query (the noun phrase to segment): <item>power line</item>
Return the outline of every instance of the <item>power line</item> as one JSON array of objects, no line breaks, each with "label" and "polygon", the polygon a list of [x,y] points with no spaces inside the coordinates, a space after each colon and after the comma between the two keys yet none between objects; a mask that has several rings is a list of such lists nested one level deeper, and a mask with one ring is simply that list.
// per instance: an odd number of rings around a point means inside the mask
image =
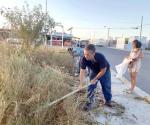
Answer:
[{"label": "power line", "polygon": [[[118,30],[132,29],[140,29],[141,25],[136,25],[138,26],[124,27],[109,27],[109,29]],[[103,30],[107,28],[105,27],[74,27],[74,29],[88,30]],[[142,24],[143,27],[148,26],[150,26],[150,24]]]},{"label": "power line", "polygon": [[[97,28],[92,27],[94,28],[91,27],[85,27],[87,28],[83,27],[74,27],[74,29],[88,30],[102,30],[107,29],[105,27],[103,28],[104,27]],[[130,29],[138,29],[140,27],[138,26],[136,27],[110,27],[109,29],[119,30]]]}]

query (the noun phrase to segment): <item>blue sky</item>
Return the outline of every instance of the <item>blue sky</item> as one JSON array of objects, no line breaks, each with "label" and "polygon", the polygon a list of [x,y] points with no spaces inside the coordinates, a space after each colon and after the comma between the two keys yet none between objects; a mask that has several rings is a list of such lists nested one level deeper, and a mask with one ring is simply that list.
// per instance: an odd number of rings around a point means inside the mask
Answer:
[{"label": "blue sky", "polygon": [[[48,10],[50,14],[55,20],[55,21],[60,22],[64,25],[65,29],[65,30],[70,27],[74,26],[73,33],[74,35],[83,38],[88,38],[92,37],[99,38],[107,38],[107,29],[103,27],[106,26],[113,28],[110,31],[110,36],[114,37],[119,36],[125,36],[139,35],[139,30],[131,29],[122,29],[120,30],[115,28],[124,28],[135,27],[140,25],[141,16],[145,17],[143,18],[143,24],[150,24],[150,13],[149,15],[150,9],[150,0],[47,0],[48,2]],[[11,7],[16,5],[21,7],[24,2],[24,0],[0,0],[0,6]],[[44,11],[45,9],[45,0],[28,0],[29,5],[32,6],[38,4],[42,4]],[[143,35],[146,36],[150,37],[150,25],[147,25],[143,27]]]}]

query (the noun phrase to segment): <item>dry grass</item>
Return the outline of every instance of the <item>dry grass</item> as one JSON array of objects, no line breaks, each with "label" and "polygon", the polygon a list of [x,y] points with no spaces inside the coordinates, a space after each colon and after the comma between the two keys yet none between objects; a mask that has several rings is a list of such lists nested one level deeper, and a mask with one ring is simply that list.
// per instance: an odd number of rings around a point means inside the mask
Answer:
[{"label": "dry grass", "polygon": [[4,44],[0,44],[0,104],[0,125],[65,125],[70,124],[68,125],[75,124],[79,119],[79,112],[76,111],[75,100],[76,97],[73,97],[52,107],[43,109],[43,111],[36,113],[32,115],[28,115],[40,107],[61,97],[71,91],[71,87],[74,83],[73,78],[68,74],[72,73],[72,59],[66,50],[46,49],[42,47],[40,48],[32,49],[26,53],[22,52],[19,48],[17,49],[14,47]]},{"label": "dry grass", "polygon": [[39,47],[41,48],[31,50],[31,52],[27,55],[29,56],[27,56],[31,63],[34,64],[42,66],[40,67],[47,66],[51,66],[57,68],[57,67],[62,70],[66,73],[72,73],[73,71],[73,60],[71,56],[70,56],[66,50],[67,49],[57,48],[53,48],[47,49],[49,48]]}]

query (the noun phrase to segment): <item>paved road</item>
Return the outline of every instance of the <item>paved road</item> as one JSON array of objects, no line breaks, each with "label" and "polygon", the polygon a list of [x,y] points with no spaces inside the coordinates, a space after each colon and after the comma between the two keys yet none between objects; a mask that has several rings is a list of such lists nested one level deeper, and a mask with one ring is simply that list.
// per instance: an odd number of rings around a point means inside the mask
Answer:
[{"label": "paved road", "polygon": [[[144,59],[142,61],[142,66],[139,73],[138,74],[137,82],[137,86],[146,92],[150,94],[150,53],[145,53],[144,55]],[[110,63],[112,69],[115,70],[115,65],[116,65],[120,63],[121,63],[125,56],[126,56],[130,53],[129,52],[121,50],[118,50],[110,48],[101,47],[97,47],[97,51],[101,52],[102,53],[106,56],[107,59]],[[128,72],[125,75],[125,76],[129,81],[130,79]]]}]

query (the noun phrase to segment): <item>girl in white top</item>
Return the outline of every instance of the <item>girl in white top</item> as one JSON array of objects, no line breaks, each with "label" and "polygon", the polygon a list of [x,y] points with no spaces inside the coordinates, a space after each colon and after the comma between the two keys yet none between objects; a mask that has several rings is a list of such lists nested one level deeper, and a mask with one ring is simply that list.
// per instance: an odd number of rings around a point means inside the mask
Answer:
[{"label": "girl in white top", "polygon": [[116,66],[117,74],[118,72],[117,77],[122,77],[122,76],[126,71],[128,67],[128,71],[130,72],[131,82],[131,87],[128,89],[127,90],[128,93],[132,93],[133,89],[134,90],[136,83],[137,73],[138,73],[141,66],[141,59],[143,58],[143,54],[141,48],[141,44],[142,46],[141,42],[137,41],[139,40],[134,40],[132,43],[132,49],[128,57],[125,58],[122,63]]}]

